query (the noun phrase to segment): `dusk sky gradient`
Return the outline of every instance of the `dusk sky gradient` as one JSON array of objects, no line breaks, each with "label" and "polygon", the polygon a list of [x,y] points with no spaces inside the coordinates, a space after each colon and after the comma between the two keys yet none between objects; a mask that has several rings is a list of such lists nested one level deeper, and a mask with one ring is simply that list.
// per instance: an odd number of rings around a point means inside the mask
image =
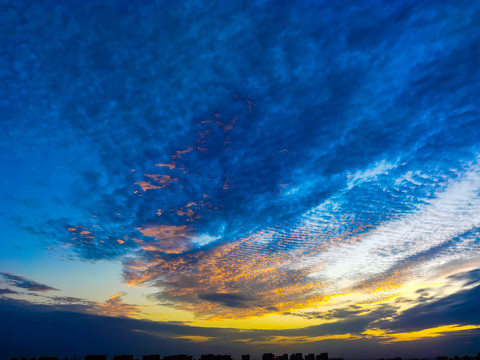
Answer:
[{"label": "dusk sky gradient", "polygon": [[354,359],[388,356],[434,357],[438,355],[476,354],[480,349],[480,2],[471,0],[379,1],[123,1],[0,0],[0,320],[0,357],[49,355],[81,357],[88,353],[231,354],[273,352],[323,352]]}]

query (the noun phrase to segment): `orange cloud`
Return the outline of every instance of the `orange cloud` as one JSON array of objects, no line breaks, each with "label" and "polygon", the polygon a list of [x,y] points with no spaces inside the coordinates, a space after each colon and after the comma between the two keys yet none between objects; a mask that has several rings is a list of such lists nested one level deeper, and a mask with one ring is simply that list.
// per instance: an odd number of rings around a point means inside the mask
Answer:
[{"label": "orange cloud", "polygon": [[[195,202],[190,202],[186,205],[176,210],[175,211],[178,216],[185,216],[189,218],[185,221],[189,221],[191,222],[200,218],[201,218],[201,214],[196,214],[192,207],[195,207],[200,206]],[[203,201],[202,202],[201,200],[200,205],[204,206]]]},{"label": "orange cloud", "polygon": [[191,248],[190,240],[192,235],[190,229],[185,225],[178,226],[172,225],[155,225],[155,226],[135,228],[147,237],[152,237],[156,240],[152,242],[148,242],[138,239],[135,241],[143,250],[150,251],[161,252],[171,254],[179,254],[185,252]]},{"label": "orange cloud", "polygon": [[182,150],[176,151],[174,155],[171,156],[173,160],[174,159],[181,158],[182,155],[191,152],[193,150],[193,146],[192,146],[188,148],[184,150]]},{"label": "orange cloud", "polygon": [[230,180],[228,177],[224,182],[224,184],[222,188],[224,190],[230,189],[229,188],[228,182],[230,181]]},{"label": "orange cloud", "polygon": [[151,182],[143,181],[135,182],[135,184],[141,186],[142,190],[145,191],[155,189],[160,189],[165,188],[169,186],[174,182],[180,180],[177,178],[172,178],[172,177],[168,175],[154,174],[144,174],[145,177],[151,178],[161,185],[156,185],[149,183]]},{"label": "orange cloud", "polygon": [[144,192],[145,191],[155,189],[161,189],[165,187],[163,186],[152,185],[151,183],[144,181],[138,181],[140,182],[135,182],[135,184],[140,186]]},{"label": "orange cloud", "polygon": [[121,298],[121,297],[126,294],[121,293],[110,296],[109,299],[104,303],[97,303],[95,308],[97,314],[106,316],[121,317],[128,317],[133,316],[137,314],[141,311],[141,307],[134,305],[124,303]]},{"label": "orange cloud", "polygon": [[169,185],[175,181],[177,181],[180,179],[176,178],[172,178],[172,177],[168,175],[152,174],[144,174],[144,176],[151,178],[152,178],[158,183],[163,184],[167,184]]},{"label": "orange cloud", "polygon": [[177,162],[173,161],[170,163],[166,164],[162,163],[158,164],[155,164],[155,166],[163,167],[167,167],[171,170],[175,168],[176,167],[176,163]]},{"label": "orange cloud", "polygon": [[114,299],[121,296],[126,295],[123,293],[120,293],[113,295],[108,298],[108,300]]},{"label": "orange cloud", "polygon": [[[283,252],[279,253],[264,252],[258,250],[257,238],[247,238],[231,243],[221,244],[207,252],[188,253],[181,256],[165,258],[159,254],[148,261],[132,261],[126,266],[125,278],[130,285],[141,283],[161,276],[163,288],[161,298],[174,302],[176,307],[190,311],[197,315],[211,320],[245,318],[296,310],[317,305],[329,301],[328,297],[315,291],[323,285],[320,281],[313,281],[307,278],[311,268],[294,270],[284,268],[280,265],[289,262],[289,255]],[[172,229],[171,233],[180,234],[173,243],[166,245],[147,243],[140,245],[144,247],[150,246],[152,251],[160,251],[174,253],[180,253],[190,248],[190,241],[184,227],[180,229]],[[160,239],[164,234],[164,228],[141,229],[143,234]],[[263,236],[269,236],[266,231]]]}]

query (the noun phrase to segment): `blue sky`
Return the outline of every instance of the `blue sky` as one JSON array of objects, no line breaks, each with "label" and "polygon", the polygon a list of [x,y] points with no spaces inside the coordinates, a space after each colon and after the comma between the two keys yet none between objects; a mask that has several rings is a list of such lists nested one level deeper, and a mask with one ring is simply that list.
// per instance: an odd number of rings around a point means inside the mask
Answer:
[{"label": "blue sky", "polygon": [[[194,1],[48,1],[32,2],[2,1],[0,15],[0,100],[0,222],[0,306],[11,325],[0,337],[9,356],[33,356],[42,351],[77,356],[88,349],[71,344],[66,348],[22,331],[49,325],[52,340],[66,337],[56,324],[68,324],[91,352],[113,352],[116,336],[125,340],[125,352],[155,351],[158,340],[164,353],[175,353],[188,346],[193,354],[231,349],[231,353],[323,349],[339,356],[356,358],[360,347],[367,356],[435,356],[439,353],[474,354],[479,350],[480,317],[474,299],[478,299],[480,262],[480,127],[477,95],[480,91],[480,6],[471,1],[362,1],[353,5],[338,1],[230,1],[216,2]],[[120,331],[92,336],[94,327],[121,327]]]}]

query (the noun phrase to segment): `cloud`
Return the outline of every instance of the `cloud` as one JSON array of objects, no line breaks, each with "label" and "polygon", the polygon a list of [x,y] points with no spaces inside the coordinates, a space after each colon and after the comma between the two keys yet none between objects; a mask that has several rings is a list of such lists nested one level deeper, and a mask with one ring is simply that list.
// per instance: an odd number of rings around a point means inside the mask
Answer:
[{"label": "cloud", "polygon": [[[200,1],[162,4],[146,3],[133,9],[106,1],[100,5],[63,3],[55,12],[41,4],[34,7],[21,3],[5,12],[10,53],[1,75],[9,87],[5,94],[6,118],[1,124],[0,146],[7,166],[4,191],[14,194],[33,192],[9,202],[18,204],[2,211],[10,214],[12,226],[34,235],[63,258],[91,261],[115,259],[123,264],[126,283],[152,287],[160,303],[189,311],[203,319],[245,318],[290,312],[311,320],[351,321],[353,337],[375,320],[396,316],[396,334],[420,329],[407,310],[398,315],[396,305],[361,318],[362,310],[340,302],[353,293],[361,305],[385,299],[411,282],[432,282],[478,259],[480,219],[479,127],[476,95],[479,91],[478,16],[480,8],[476,2],[386,2],[353,6],[301,1],[283,7],[260,1],[247,8],[232,1],[213,7]],[[465,325],[463,311],[454,312],[459,298],[444,299],[455,295],[446,290],[435,298],[420,293],[409,305],[438,316],[443,311],[450,322],[436,325],[433,316],[423,319],[432,326]],[[52,303],[122,316],[135,316],[139,308],[116,297],[101,305],[68,298],[51,298]],[[41,292],[55,289],[11,274],[2,275],[9,285]],[[466,302],[476,291],[461,292],[476,282],[475,274],[455,290]],[[429,299],[440,306],[438,313],[425,302]],[[45,204],[34,214],[32,204]],[[271,340],[286,334],[269,334]]]},{"label": "cloud", "polygon": [[[158,322],[120,317],[112,317],[64,311],[56,311],[50,306],[25,304],[16,300],[1,300],[0,311],[4,324],[1,333],[0,343],[5,356],[32,355],[42,353],[63,354],[70,357],[78,357],[90,353],[106,353],[110,356],[120,353],[132,353],[138,356],[148,353],[157,353],[160,346],[164,354],[185,353],[185,346],[188,346],[189,353],[196,356],[203,353],[209,353],[214,345],[217,352],[223,352],[238,356],[243,353],[258,353],[267,352],[274,343],[279,352],[298,351],[317,352],[319,346],[333,356],[351,357],[361,349],[370,356],[396,353],[398,355],[415,354],[416,348],[415,342],[411,344],[411,351],[401,344],[391,343],[386,347],[382,343],[388,335],[383,334],[377,337],[370,333],[363,335],[364,327],[350,328],[346,322],[343,332],[334,332],[327,327],[336,325],[324,325],[298,330],[239,330],[228,328],[201,327],[172,322]],[[467,331],[455,333],[455,337],[467,341],[475,340],[476,332]],[[443,331],[443,335],[437,345],[450,344],[452,333],[437,328],[437,332]],[[473,353],[474,346],[465,345],[464,350]],[[437,348],[446,353],[448,346]],[[48,340],[53,336],[57,341],[53,342]]]},{"label": "cloud", "polygon": [[121,293],[111,296],[104,304],[100,303],[96,303],[94,310],[96,314],[101,315],[118,317],[119,316],[126,317],[130,317],[135,315],[141,311],[142,307],[140,306],[128,304],[124,303],[121,298],[124,294]]},{"label": "cloud", "polygon": [[379,323],[382,327],[396,331],[403,331],[407,332],[426,327],[439,327],[453,324],[472,325],[476,325],[480,324],[480,314],[475,300],[480,293],[480,285],[467,290],[462,290],[450,295],[439,298],[433,298],[429,301],[414,303],[414,306],[398,315],[393,317],[392,321],[383,321]]},{"label": "cloud", "polygon": [[404,342],[411,341],[422,340],[426,338],[436,337],[440,337],[444,336],[448,333],[453,332],[460,332],[472,330],[477,330],[472,334],[476,334],[480,328],[480,325],[467,325],[461,326],[457,324],[452,325],[440,326],[439,327],[410,332],[400,333],[387,332],[382,330],[374,329],[370,329],[364,332],[365,335],[378,337],[385,338],[387,343],[396,342]]},{"label": "cloud", "polygon": [[153,242],[148,242],[141,240],[136,241],[143,250],[150,251],[157,251],[169,254],[178,254],[186,251],[191,248],[191,236],[192,238],[191,230],[185,225],[180,226],[166,225],[156,225],[152,226],[137,228],[145,237],[152,237],[157,241]]},{"label": "cloud", "polygon": [[465,287],[470,287],[470,286],[479,284],[480,280],[480,269],[477,269],[473,270],[456,273],[454,274],[449,276],[450,279],[457,281],[465,281]]},{"label": "cloud", "polygon": [[313,336],[273,336],[263,340],[259,340],[251,339],[245,340],[246,343],[251,344],[260,344],[285,345],[312,343],[316,343],[328,340],[356,340],[361,338],[361,337],[348,334],[342,334],[340,335],[335,335]]},{"label": "cloud", "polygon": [[[379,173],[374,171],[369,175],[362,175],[363,183],[348,187],[333,200],[329,200],[289,223],[252,233],[247,237],[213,245],[205,250],[191,252],[184,256],[162,257],[153,247],[145,254],[144,261],[127,263],[125,277],[132,284],[147,283],[163,288],[157,297],[201,315],[230,316],[245,317],[270,313],[292,311],[328,303],[330,296],[345,294],[352,291],[373,298],[378,295],[367,295],[372,290],[376,293],[387,292],[415,279],[420,269],[422,279],[427,271],[432,279],[445,271],[445,267],[463,259],[472,261],[476,258],[479,203],[475,195],[480,188],[478,169],[476,164],[469,167],[461,176],[444,184],[442,188],[411,210],[367,228],[352,226],[336,215],[351,209],[349,197],[358,186],[369,187]],[[255,302],[235,298],[237,294],[248,294]],[[401,187],[403,182],[392,178],[391,182]],[[174,236],[179,242],[184,236],[182,227],[181,236]],[[161,226],[158,239],[164,232]],[[211,304],[202,304],[203,299]]]},{"label": "cloud", "polygon": [[[46,294],[46,290],[35,290],[37,287],[21,287],[29,292],[20,292],[9,289],[0,289],[0,296],[5,303],[23,307],[27,307],[37,311],[40,310],[74,312],[114,317],[133,317],[138,314],[143,310],[144,306],[125,303],[121,298],[126,294],[120,293],[110,296],[105,302],[101,302],[83,298],[68,296],[58,296]],[[4,295],[18,295],[14,297],[7,297]]]},{"label": "cloud", "polygon": [[8,284],[12,286],[37,292],[46,292],[54,290],[59,290],[57,289],[34,281],[20,276],[9,273],[2,272],[0,274],[6,282]]},{"label": "cloud", "polygon": [[236,308],[240,307],[248,307],[248,302],[252,300],[238,294],[220,293],[212,293],[210,294],[205,294],[199,295],[199,298],[210,302],[219,303],[223,304],[224,306]]},{"label": "cloud", "polygon": [[[147,353],[158,353],[159,346],[169,353],[175,352],[179,353],[183,351],[184,341],[174,339],[169,336],[164,336],[160,339],[138,331],[142,329],[147,330],[153,329],[157,333],[171,333],[170,328],[175,332],[178,326],[156,324],[152,322],[61,311],[57,312],[44,308],[40,311],[29,308],[21,308],[3,303],[0,310],[5,327],[1,332],[2,337],[0,341],[3,351],[3,356],[16,356],[23,354],[30,356],[40,353],[65,354],[71,357],[81,357],[89,353],[107,353],[111,356],[120,353],[137,353],[141,355]],[[52,336],[57,340],[52,342]]]},{"label": "cloud", "polygon": [[19,293],[15,291],[7,288],[0,288],[0,296],[6,295],[10,295],[17,294]]}]

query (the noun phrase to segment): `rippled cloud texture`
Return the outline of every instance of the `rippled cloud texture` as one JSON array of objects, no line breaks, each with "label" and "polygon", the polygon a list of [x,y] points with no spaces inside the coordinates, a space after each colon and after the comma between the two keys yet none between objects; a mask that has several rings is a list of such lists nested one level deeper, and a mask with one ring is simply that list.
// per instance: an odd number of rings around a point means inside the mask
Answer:
[{"label": "rippled cloud texture", "polygon": [[[336,1],[223,1],[218,3],[201,1],[31,1],[1,2],[0,113],[1,212],[3,233],[0,293],[3,307],[14,307],[22,320],[26,311],[50,312],[53,323],[63,316],[74,324],[80,315],[103,324],[111,317],[122,317],[121,324],[144,343],[160,338],[174,352],[183,341],[198,349],[224,349],[227,343],[248,351],[269,345],[305,348],[344,349],[341,355],[354,357],[359,347],[374,357],[401,350],[394,344],[409,341],[418,356],[434,356],[434,351],[478,352],[480,318],[475,306],[480,284],[480,121],[477,97],[480,92],[480,5],[473,1],[362,1],[354,5]],[[81,262],[121,266],[116,284],[146,293],[140,299],[118,290],[99,301],[101,289],[93,285],[102,274],[84,274],[72,270]],[[63,293],[52,275],[59,266],[72,269],[71,280],[83,284],[75,294]],[[42,259],[27,269],[19,265],[36,258]],[[146,319],[162,321],[151,326]]]}]

